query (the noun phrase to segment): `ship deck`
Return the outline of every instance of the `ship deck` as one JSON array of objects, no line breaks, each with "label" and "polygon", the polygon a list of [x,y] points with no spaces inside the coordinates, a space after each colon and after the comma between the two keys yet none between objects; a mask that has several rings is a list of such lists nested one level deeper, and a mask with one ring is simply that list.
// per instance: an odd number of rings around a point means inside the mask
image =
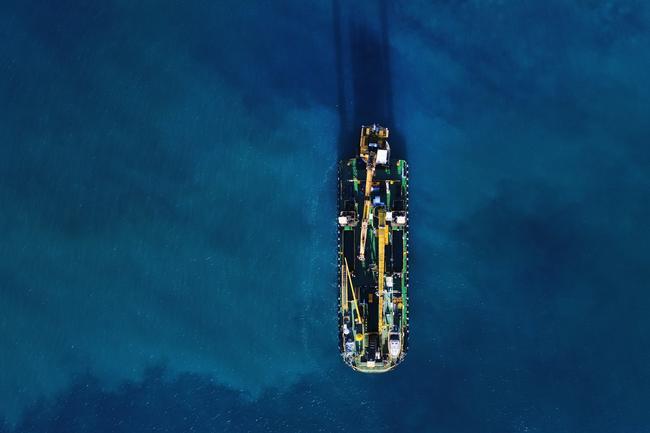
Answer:
[{"label": "ship deck", "polygon": [[[381,208],[386,216],[387,222],[382,271],[386,282],[383,295],[383,315],[379,308],[380,300],[378,290],[380,241],[377,230],[379,221],[376,216],[370,218],[364,252],[365,260],[360,259],[361,224],[339,227],[339,319],[341,328],[346,327],[352,331],[347,334],[341,333],[340,347],[344,360],[356,370],[368,372],[379,372],[391,369],[401,361],[407,352],[408,343],[408,164],[403,160],[397,160],[376,168],[371,182],[372,194],[371,215]],[[362,214],[364,203],[364,186],[366,179],[366,164],[360,157],[341,161],[339,165],[338,200],[338,211],[358,216]],[[400,336],[400,355],[396,357],[389,356],[389,337],[392,333]],[[404,214],[404,220],[398,225],[396,217]]]}]

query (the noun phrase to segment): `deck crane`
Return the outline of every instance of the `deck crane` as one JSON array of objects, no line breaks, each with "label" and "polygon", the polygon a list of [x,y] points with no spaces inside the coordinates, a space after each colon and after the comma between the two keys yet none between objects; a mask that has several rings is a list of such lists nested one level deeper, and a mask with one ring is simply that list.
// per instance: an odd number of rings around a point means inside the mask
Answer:
[{"label": "deck crane", "polygon": [[375,167],[374,156],[369,156],[369,161],[367,162],[367,166],[365,188],[364,204],[360,238],[359,259],[364,262],[365,258],[365,248],[369,219],[370,207],[371,201],[370,197],[372,186],[372,179],[374,175]]},{"label": "deck crane", "polygon": [[388,160],[388,153],[390,148],[387,140],[389,133],[388,128],[383,128],[376,125],[371,126],[364,126],[361,131],[360,144],[360,155],[366,164],[366,174],[364,194],[364,203],[362,221],[360,235],[359,260],[365,262],[365,249],[370,213],[372,185],[376,164],[386,164]]},{"label": "deck crane", "polygon": [[383,329],[384,302],[384,287],[385,279],[384,281],[385,267],[385,248],[388,243],[388,231],[386,223],[386,212],[384,207],[378,209],[378,226],[377,230],[378,244],[378,296],[379,300],[378,331],[381,333]]},{"label": "deck crane", "polygon": [[[355,308],[356,313],[355,317],[355,321],[358,325],[362,323],[361,316],[356,296],[355,289],[353,285],[346,257],[344,259],[344,265],[348,282],[349,280],[350,287],[353,297],[353,304]],[[346,286],[346,300],[347,298],[347,283]]]}]

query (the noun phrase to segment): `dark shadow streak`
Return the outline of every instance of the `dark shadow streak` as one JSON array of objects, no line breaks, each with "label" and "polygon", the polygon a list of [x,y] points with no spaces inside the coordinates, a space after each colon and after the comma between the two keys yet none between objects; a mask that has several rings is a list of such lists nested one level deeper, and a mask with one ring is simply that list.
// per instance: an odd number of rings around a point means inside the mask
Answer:
[{"label": "dark shadow streak", "polygon": [[342,10],[340,0],[333,0],[333,31],[335,40],[338,104],[340,131],[337,148],[339,158],[346,158],[356,154],[361,125],[376,123],[391,128],[392,158],[406,158],[406,144],[394,121],[393,96],[390,57],[389,8],[387,0],[378,3],[378,11],[373,14],[365,14],[357,8]]}]

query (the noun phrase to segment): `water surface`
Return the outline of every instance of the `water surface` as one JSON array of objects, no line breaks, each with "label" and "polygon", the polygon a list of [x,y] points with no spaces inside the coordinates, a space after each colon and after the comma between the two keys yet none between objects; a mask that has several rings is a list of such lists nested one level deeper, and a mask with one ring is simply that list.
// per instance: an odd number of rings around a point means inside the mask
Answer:
[{"label": "water surface", "polygon": [[[460,2],[174,2],[35,2],[4,1],[0,7],[0,96],[3,108],[0,117],[0,415],[0,432],[258,431],[575,432],[648,432],[650,379],[649,165],[650,107],[648,6],[636,1]],[[408,158],[411,166],[411,343],[408,358],[394,373],[370,377],[354,373],[339,360],[336,341],[335,168],[337,159],[355,151],[359,124],[374,121],[390,126],[397,155]]]}]

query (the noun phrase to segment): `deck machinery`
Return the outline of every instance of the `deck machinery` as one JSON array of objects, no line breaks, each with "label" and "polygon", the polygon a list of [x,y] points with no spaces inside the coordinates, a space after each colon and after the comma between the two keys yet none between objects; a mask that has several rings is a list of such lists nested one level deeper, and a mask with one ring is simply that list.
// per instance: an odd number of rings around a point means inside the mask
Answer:
[{"label": "deck machinery", "polygon": [[340,161],[338,173],[338,265],[340,349],[344,361],[355,370],[363,372],[383,372],[391,370],[405,358],[408,347],[408,166],[405,160],[390,161],[389,129],[378,125],[362,126],[358,157]]}]

